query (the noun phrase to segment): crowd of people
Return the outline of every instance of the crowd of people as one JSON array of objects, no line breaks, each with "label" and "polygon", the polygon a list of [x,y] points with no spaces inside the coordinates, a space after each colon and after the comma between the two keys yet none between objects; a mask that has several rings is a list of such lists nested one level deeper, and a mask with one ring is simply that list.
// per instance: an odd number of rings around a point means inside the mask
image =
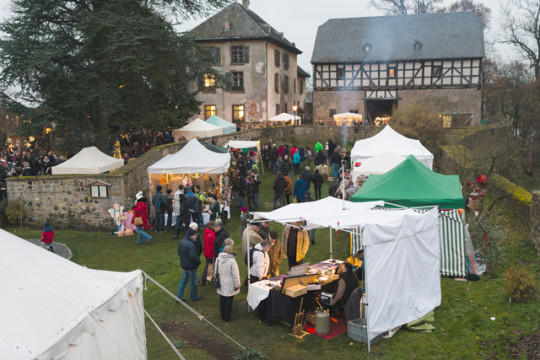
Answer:
[{"label": "crowd of people", "polygon": [[[245,150],[231,149],[232,161],[224,181],[226,187],[230,187],[241,216],[239,237],[242,246],[236,245],[221,219],[220,200],[201,191],[200,187],[180,185],[174,195],[170,189],[164,194],[161,186],[156,186],[156,191],[149,203],[140,193],[136,196],[142,204],[135,207],[135,216],[149,216],[139,209],[150,205],[156,213],[152,224],[147,220],[135,228],[139,238],[137,243],[149,242],[151,238],[146,231],[153,226],[156,233],[162,232],[171,227],[177,229],[172,238],[179,238],[181,233],[185,231],[185,236],[179,241],[178,250],[182,274],[176,297],[183,301],[188,285],[190,301],[198,301],[204,298],[197,293],[198,287],[208,283],[215,284],[219,300],[220,313],[223,321],[232,321],[232,300],[240,291],[242,283],[238,265],[238,258],[249,264],[249,270],[243,280],[244,284],[278,276],[283,259],[287,259],[289,268],[302,264],[310,246],[315,244],[314,231],[304,231],[300,224],[292,224],[285,227],[281,236],[275,230],[271,230],[269,222],[248,222],[248,212],[259,210],[259,195],[261,179],[257,162],[258,156],[254,149]],[[339,193],[340,168],[345,165],[348,154],[329,139],[324,146],[320,141],[313,148],[282,145],[278,146],[270,141],[261,148],[261,156],[264,169],[275,174],[273,203],[274,208],[288,204],[292,201],[301,202],[315,200],[310,193],[313,188],[316,200],[322,197],[321,187],[331,173],[335,181],[330,185],[333,195]],[[346,274],[336,290],[339,297],[346,298],[350,293],[349,284],[353,283],[350,274]],[[202,218],[203,205],[209,203],[210,221],[205,225]],[[171,212],[177,213],[175,225],[171,221]],[[341,271],[345,274],[349,268],[347,264]],[[315,166],[315,170],[311,172],[311,161]],[[204,267],[199,279],[199,267]],[[349,188],[348,184],[346,194],[353,193]],[[164,220],[167,213],[168,225]],[[262,320],[266,314],[259,314]],[[238,247],[238,257],[234,247]],[[204,257],[205,264],[200,260]]]},{"label": "crowd of people", "polygon": [[141,130],[134,130],[120,134],[119,137],[120,146],[125,163],[131,158],[137,158],[155,146],[161,145],[174,142],[173,133],[173,129],[168,129],[164,131],[157,131],[146,129]]}]

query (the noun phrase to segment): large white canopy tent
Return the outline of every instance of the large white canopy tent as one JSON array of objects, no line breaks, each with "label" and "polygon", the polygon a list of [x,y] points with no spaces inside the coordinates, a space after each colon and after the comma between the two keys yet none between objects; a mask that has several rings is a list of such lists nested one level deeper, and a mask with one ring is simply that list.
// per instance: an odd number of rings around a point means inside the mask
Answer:
[{"label": "large white canopy tent", "polygon": [[352,181],[356,184],[358,177],[363,176],[368,176],[372,174],[383,174],[392,169],[399,164],[405,160],[403,157],[390,152],[385,152],[385,153],[372,157],[360,162],[359,166],[357,166],[357,163],[352,163],[353,169],[351,173]]},{"label": "large white canopy tent", "polygon": [[74,263],[0,229],[0,239],[4,248],[0,255],[0,270],[3,276],[0,312],[0,354],[3,359],[38,359],[42,360],[59,359],[69,360],[74,359],[146,359],[146,340],[142,291],[143,287],[142,274],[140,270],[125,273],[108,271],[92,270]]},{"label": "large white canopy tent", "polygon": [[209,150],[196,139],[191,139],[183,148],[174,154],[170,154],[148,167],[148,173],[150,177],[151,192],[153,192],[156,185],[160,184],[164,187],[164,191],[170,189],[174,192],[187,176],[195,186],[198,183],[203,191],[209,190],[209,187],[219,188],[219,194],[221,194],[221,175],[227,171],[230,163],[230,154],[227,152],[223,153],[219,153]]},{"label": "large white canopy tent", "polygon": [[367,301],[366,311],[368,338],[368,343],[377,336],[387,331],[420,318],[441,304],[440,271],[440,250],[438,230],[438,210],[435,208],[423,213],[404,208],[397,210],[376,210],[372,208],[384,202],[371,202],[366,208],[356,207],[352,203],[331,197],[308,203],[291,204],[271,212],[254,212],[254,219],[268,219],[285,224],[300,221],[306,221],[305,229],[328,227],[338,230],[346,230],[356,235],[365,250],[365,282]]},{"label": "large white canopy tent", "polygon": [[197,137],[202,138],[221,135],[223,134],[223,128],[211,124],[204,121],[198,118],[181,128],[173,130],[173,135],[175,142],[179,141],[180,137],[185,137],[186,141]]},{"label": "large white canopy tent", "polygon": [[387,124],[384,129],[375,135],[369,138],[356,141],[351,151],[351,163],[353,166],[355,162],[359,161],[363,162],[367,159],[387,152],[391,152],[404,158],[412,155],[431,170],[433,167],[433,154],[426,148],[422,145],[420,141],[408,138],[400,134],[394,130]]},{"label": "large white canopy tent", "polygon": [[300,126],[301,124],[301,117],[299,116],[286,113],[281,113],[279,114],[274,116],[268,119],[268,121],[273,122],[289,122],[289,120],[292,124],[296,121],[298,121]]},{"label": "large white canopy tent", "polygon": [[117,159],[102,152],[94,146],[84,148],[75,155],[66,161],[58,165],[51,168],[52,174],[53,175],[84,174],[98,174],[113,170],[124,165],[124,159]]}]

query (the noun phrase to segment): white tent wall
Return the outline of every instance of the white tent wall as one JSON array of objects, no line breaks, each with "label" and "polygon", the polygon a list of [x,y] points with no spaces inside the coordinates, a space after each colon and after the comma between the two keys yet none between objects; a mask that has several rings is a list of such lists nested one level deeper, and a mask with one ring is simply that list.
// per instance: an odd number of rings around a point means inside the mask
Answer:
[{"label": "white tent wall", "polygon": [[396,327],[413,321],[423,316],[441,304],[441,294],[439,270],[440,266],[440,247],[438,237],[438,222],[437,209],[433,209],[414,220],[407,214],[400,226],[393,229],[373,224],[366,224],[363,230],[363,235],[365,250],[368,337],[370,341],[380,334]]},{"label": "white tent wall", "polygon": [[94,270],[85,268],[5,231],[0,229],[0,238],[4,251],[0,252],[0,271],[3,276],[2,296],[0,296],[0,354],[2,359],[18,360],[27,359],[122,359],[146,359],[146,342],[142,290],[143,286],[142,273],[139,269],[128,273]]},{"label": "white tent wall", "polygon": [[[143,296],[142,291],[139,287],[134,294],[126,294],[127,298],[114,310],[109,310],[103,313],[100,319],[93,319],[91,327],[91,332],[85,332],[68,347],[63,360],[96,359],[110,359],[143,360],[147,359],[146,346],[146,338],[144,322],[144,317]],[[51,359],[52,351],[47,352],[38,358],[45,360]]]}]

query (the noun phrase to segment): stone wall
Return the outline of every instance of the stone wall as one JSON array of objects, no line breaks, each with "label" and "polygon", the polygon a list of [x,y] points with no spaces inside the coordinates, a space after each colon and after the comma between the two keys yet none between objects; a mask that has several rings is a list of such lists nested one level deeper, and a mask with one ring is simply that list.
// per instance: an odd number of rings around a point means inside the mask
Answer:
[{"label": "stone wall", "polygon": [[[432,100],[434,104],[441,103],[445,108],[444,112],[456,112],[454,113],[468,112],[472,113],[472,125],[479,125],[481,118],[481,90],[477,88],[459,88],[453,89],[443,88],[441,89],[432,89],[398,90],[397,93],[398,98],[397,103],[398,108],[410,106],[416,101]],[[366,119],[365,96],[365,91],[315,91],[313,95],[313,105],[314,109],[313,118],[314,124],[333,124],[333,119],[330,115],[330,109],[335,109],[338,114],[355,110]]]},{"label": "stone wall", "polygon": [[[56,229],[107,230],[115,228],[108,211],[117,202],[123,205],[128,197],[134,198],[136,193],[141,191],[150,199],[149,179],[147,168],[168,154],[174,153],[181,149],[185,143],[175,143],[156,147],[119,169],[108,174],[88,175],[72,175],[17,177],[7,179],[8,200],[15,200],[20,196],[25,202],[25,226],[40,228],[45,220],[50,220]],[[220,136],[214,138],[217,144],[223,146],[230,140],[260,140],[264,143],[271,139],[279,144],[284,142],[315,145],[317,141],[323,142],[330,138],[341,144],[353,141],[373,135],[381,129],[313,126],[289,126],[285,127],[257,128]],[[90,185],[99,181],[109,184],[111,197],[106,198],[91,198]]]}]

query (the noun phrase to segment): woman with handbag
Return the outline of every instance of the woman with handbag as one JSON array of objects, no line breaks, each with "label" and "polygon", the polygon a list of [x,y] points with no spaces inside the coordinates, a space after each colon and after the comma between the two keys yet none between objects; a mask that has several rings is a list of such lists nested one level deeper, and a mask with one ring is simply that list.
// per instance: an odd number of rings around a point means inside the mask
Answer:
[{"label": "woman with handbag", "polygon": [[240,276],[238,266],[236,260],[236,256],[233,251],[234,243],[231,238],[224,241],[230,244],[232,241],[232,245],[225,246],[223,250],[216,259],[215,270],[215,276],[214,285],[217,289],[217,292],[220,296],[220,311],[222,319],[227,322],[233,320],[231,315],[233,300],[234,296],[240,292]]},{"label": "woman with handbag", "polygon": [[135,227],[135,230],[138,235],[138,240],[137,244],[139,245],[143,243],[143,237],[148,243],[153,238],[143,230],[150,230],[151,226],[148,220],[148,212],[147,199],[143,196],[142,191],[136,194],[137,203],[133,209],[134,210],[134,214],[132,222]]}]

